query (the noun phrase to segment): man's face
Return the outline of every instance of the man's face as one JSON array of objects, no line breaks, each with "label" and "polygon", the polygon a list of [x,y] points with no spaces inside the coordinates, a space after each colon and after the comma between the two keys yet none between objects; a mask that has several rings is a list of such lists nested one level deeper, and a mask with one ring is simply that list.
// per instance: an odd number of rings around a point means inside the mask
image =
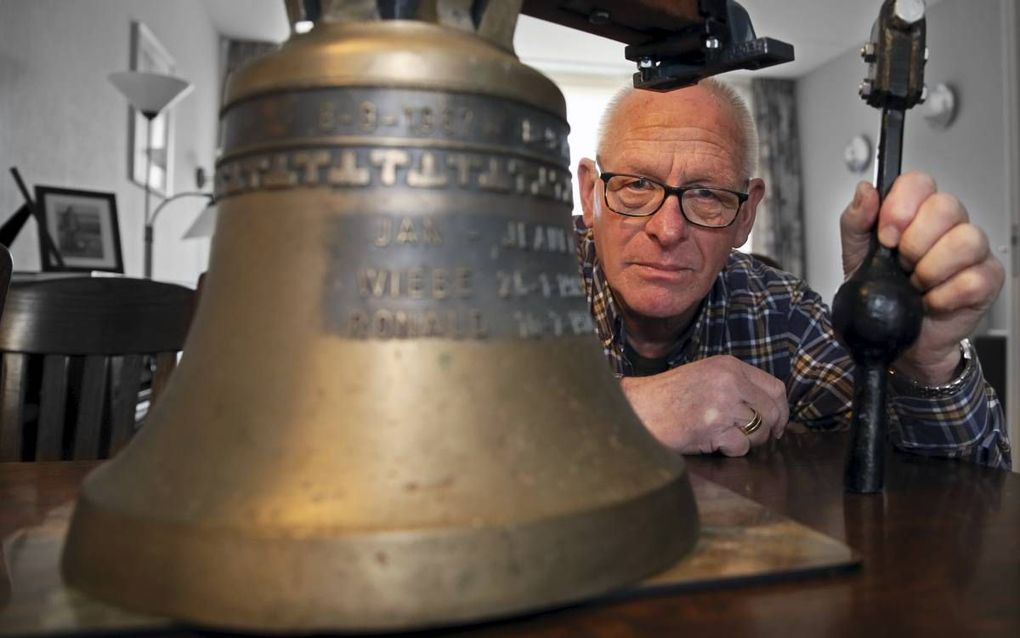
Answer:
[{"label": "man's face", "polygon": [[747,183],[738,155],[740,131],[727,110],[712,93],[698,86],[669,93],[636,92],[627,97],[607,131],[599,160],[604,171],[648,176],[673,186],[703,185],[751,193],[733,224],[725,228],[705,228],[692,225],[683,218],[678,198],[672,195],[652,217],[626,217],[613,212],[605,206],[604,185],[593,162],[584,159],[578,169],[585,224],[593,230],[597,253],[609,284],[627,319],[642,321],[657,320],[685,325],[691,318],[725,264],[731,248],[744,244],[750,231],[756,207],[765,189],[760,179]]}]

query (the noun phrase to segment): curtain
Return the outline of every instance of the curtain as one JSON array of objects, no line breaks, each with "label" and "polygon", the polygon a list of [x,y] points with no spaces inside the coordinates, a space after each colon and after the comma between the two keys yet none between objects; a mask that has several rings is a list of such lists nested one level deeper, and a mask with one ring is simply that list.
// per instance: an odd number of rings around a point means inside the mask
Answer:
[{"label": "curtain", "polygon": [[[280,45],[271,42],[240,40],[220,37],[220,68],[221,106],[225,95],[227,80],[230,74],[253,59],[278,49]],[[222,141],[222,120],[218,126],[218,140]]]},{"label": "curtain", "polygon": [[225,49],[225,66],[223,75],[224,79],[232,72],[246,63],[260,56],[278,49],[279,45],[269,42],[226,39],[224,43]]},{"label": "curtain", "polygon": [[759,136],[759,173],[766,183],[766,194],[759,207],[752,238],[752,252],[763,254],[779,262],[783,269],[799,277],[804,277],[804,265],[803,214],[799,138],[796,109],[795,82],[790,80],[759,78],[751,78],[754,117]]}]

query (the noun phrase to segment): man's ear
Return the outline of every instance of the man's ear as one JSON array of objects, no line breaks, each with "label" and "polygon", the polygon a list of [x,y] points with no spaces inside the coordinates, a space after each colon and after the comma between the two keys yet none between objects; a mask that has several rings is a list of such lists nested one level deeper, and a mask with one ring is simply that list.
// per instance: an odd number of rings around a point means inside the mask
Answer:
[{"label": "man's ear", "polygon": [[577,176],[584,223],[588,228],[592,228],[594,223],[594,202],[593,197],[595,194],[597,178],[597,168],[593,159],[587,158],[583,158],[579,163],[577,171]]},{"label": "man's ear", "polygon": [[749,181],[748,193],[749,197],[742,206],[735,223],[737,229],[733,245],[734,249],[744,244],[749,236],[755,220],[757,207],[765,195],[765,184],[763,180],[759,178],[754,178]]}]

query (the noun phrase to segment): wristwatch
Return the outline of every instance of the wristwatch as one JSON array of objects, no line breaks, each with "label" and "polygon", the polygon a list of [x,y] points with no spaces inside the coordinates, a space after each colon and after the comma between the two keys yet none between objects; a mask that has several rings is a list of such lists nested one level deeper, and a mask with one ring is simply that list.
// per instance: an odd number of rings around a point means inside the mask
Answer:
[{"label": "wristwatch", "polygon": [[911,397],[930,399],[951,397],[956,394],[964,385],[968,376],[976,364],[976,356],[972,345],[969,339],[965,339],[960,342],[961,359],[952,380],[944,384],[938,385],[925,385],[891,368],[888,371],[890,382],[898,394]]}]

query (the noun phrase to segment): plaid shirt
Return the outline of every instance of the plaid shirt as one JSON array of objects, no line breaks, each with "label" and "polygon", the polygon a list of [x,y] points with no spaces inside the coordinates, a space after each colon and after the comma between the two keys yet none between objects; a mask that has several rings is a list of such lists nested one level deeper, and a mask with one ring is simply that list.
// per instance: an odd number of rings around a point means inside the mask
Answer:
[{"label": "plaid shirt", "polygon": [[[828,310],[820,296],[792,275],[771,268],[739,252],[732,250],[727,265],[718,276],[696,317],[666,359],[670,368],[716,355],[731,355],[785,381],[791,420],[813,429],[830,430],[849,427],[853,392],[853,361],[833,334]],[[1010,448],[1005,432],[1003,410],[992,388],[984,382],[977,360],[957,395],[934,400],[898,395],[890,384],[890,438],[898,448],[922,454],[961,458],[1001,468],[1010,468]],[[595,252],[592,232],[575,216],[578,255],[589,305],[605,353],[618,376],[631,376],[636,372],[623,347],[626,341],[623,322]]]}]

